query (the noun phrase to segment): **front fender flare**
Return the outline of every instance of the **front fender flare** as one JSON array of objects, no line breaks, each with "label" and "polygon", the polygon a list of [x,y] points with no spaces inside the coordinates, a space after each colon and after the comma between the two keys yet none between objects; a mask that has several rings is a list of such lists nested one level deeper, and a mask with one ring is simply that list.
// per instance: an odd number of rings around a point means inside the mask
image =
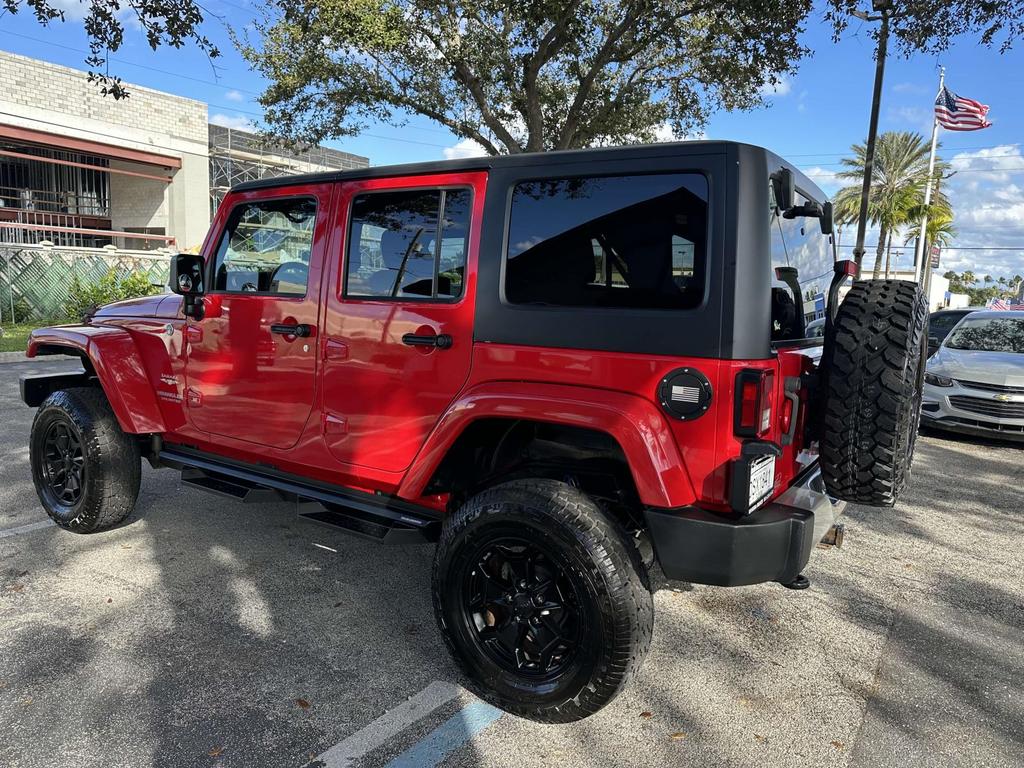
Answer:
[{"label": "front fender flare", "polygon": [[451,446],[470,423],[485,418],[498,418],[556,423],[604,432],[614,438],[625,454],[641,500],[648,507],[677,507],[694,503],[696,496],[677,445],[665,418],[653,403],[635,395],[577,386],[510,382],[497,382],[477,386],[462,394],[443,414],[401,483],[398,496],[411,500],[420,498],[434,473]]},{"label": "front fender flare", "polygon": [[39,355],[58,354],[73,354],[89,361],[123,431],[136,434],[165,432],[166,428],[154,393],[137,347],[131,335],[124,329],[108,326],[61,326],[33,330],[29,339],[26,353],[31,359]]}]

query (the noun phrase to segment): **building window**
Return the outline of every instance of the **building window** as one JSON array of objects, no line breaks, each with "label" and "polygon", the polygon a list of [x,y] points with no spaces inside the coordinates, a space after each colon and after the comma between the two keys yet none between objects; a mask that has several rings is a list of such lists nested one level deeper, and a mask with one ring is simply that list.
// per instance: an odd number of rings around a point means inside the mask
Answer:
[{"label": "building window", "polygon": [[220,291],[303,296],[306,292],[309,266],[317,208],[316,200],[309,198],[283,198],[240,204],[232,210],[216,253],[214,289]]},{"label": "building window", "polygon": [[346,297],[360,297],[452,300],[463,294],[472,195],[469,189],[423,189],[389,192],[375,192],[357,196],[352,206],[346,273]]},{"label": "building window", "polygon": [[511,209],[504,296],[511,303],[544,305],[660,309],[695,307],[703,299],[708,221],[708,185],[704,176],[693,172],[636,176],[551,179],[521,183],[515,187]]}]

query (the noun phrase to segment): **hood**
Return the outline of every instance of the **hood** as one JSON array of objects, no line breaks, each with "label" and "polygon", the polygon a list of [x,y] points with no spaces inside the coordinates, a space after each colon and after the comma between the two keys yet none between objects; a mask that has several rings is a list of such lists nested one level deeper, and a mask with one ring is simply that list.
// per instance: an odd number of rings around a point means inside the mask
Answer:
[{"label": "hood", "polygon": [[942,347],[928,362],[927,371],[952,378],[991,384],[1011,386],[1024,386],[1024,354],[953,349],[946,347]]},{"label": "hood", "polygon": [[93,317],[98,318],[129,317],[142,317],[173,318],[178,317],[181,303],[181,297],[175,294],[166,293],[150,296],[134,298],[115,302],[102,306],[94,313]]}]

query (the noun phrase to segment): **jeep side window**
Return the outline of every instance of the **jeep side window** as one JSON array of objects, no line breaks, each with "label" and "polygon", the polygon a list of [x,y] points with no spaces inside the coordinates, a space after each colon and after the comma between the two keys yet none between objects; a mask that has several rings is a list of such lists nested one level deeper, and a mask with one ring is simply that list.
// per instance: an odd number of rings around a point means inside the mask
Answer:
[{"label": "jeep side window", "polygon": [[239,204],[231,212],[215,256],[214,291],[243,292],[303,296],[307,288],[308,272],[317,208],[316,200],[311,198],[282,198]]},{"label": "jeep side window", "polygon": [[454,299],[462,296],[466,259],[472,193],[467,189],[368,192],[353,199],[347,260],[345,295],[351,297]]},{"label": "jeep side window", "polygon": [[632,176],[552,179],[524,182],[515,186],[511,207],[504,296],[510,303],[547,305],[652,309],[691,308],[703,300],[708,226],[708,183],[704,176],[693,172]]}]

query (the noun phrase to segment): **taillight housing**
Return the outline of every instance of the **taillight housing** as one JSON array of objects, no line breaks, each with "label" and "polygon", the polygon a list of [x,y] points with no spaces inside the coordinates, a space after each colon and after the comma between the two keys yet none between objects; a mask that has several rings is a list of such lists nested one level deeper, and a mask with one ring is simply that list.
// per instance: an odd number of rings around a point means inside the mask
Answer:
[{"label": "taillight housing", "polygon": [[734,424],[734,433],[741,437],[764,437],[770,431],[774,382],[774,371],[761,369],[747,369],[738,373],[736,381]]}]

